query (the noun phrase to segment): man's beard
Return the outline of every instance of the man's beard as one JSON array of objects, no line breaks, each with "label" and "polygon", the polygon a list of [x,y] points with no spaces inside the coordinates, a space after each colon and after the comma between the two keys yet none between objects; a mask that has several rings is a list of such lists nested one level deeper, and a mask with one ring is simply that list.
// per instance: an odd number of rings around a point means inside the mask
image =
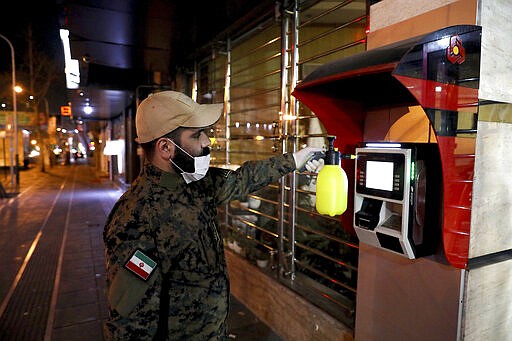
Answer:
[{"label": "man's beard", "polygon": [[[183,146],[178,146],[182,148],[175,148],[175,154],[172,160],[171,164],[173,168],[176,172],[181,174],[182,172],[191,173],[195,173],[195,162],[194,157],[187,154],[182,150]],[[205,156],[210,154],[210,147],[204,147],[202,152],[199,156]]]}]

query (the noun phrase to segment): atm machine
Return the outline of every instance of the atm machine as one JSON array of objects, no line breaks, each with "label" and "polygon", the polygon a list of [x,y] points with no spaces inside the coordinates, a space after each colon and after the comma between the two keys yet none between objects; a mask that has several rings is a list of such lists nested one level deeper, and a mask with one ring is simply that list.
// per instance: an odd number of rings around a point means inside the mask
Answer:
[{"label": "atm machine", "polygon": [[356,149],[355,185],[354,198],[354,228],[360,241],[395,253],[411,259],[431,254],[435,251],[435,245],[440,239],[440,210],[441,180],[439,155],[437,145],[433,143],[411,143],[407,144],[391,143],[366,143]]}]

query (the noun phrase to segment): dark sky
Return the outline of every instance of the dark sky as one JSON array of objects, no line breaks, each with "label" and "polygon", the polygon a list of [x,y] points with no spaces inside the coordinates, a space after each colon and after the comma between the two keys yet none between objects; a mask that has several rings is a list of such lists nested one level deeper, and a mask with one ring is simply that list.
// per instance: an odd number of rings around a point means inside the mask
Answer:
[{"label": "dark sky", "polygon": [[[59,10],[54,0],[40,0],[31,2],[21,1],[10,2],[9,6],[9,10],[3,10],[3,17],[0,21],[0,33],[12,42],[15,52],[15,60],[17,72],[17,81],[23,81],[23,66],[28,63],[27,57],[28,45],[28,27],[32,26],[33,47],[47,55],[54,61],[58,69],[62,71],[61,79],[55,82],[47,96],[49,100],[52,112],[56,110],[66,102],[65,93],[64,65],[63,58],[62,46],[59,35]],[[0,39],[0,72],[11,74],[11,51],[8,44],[2,39]],[[0,84],[1,89],[5,87],[5,84]],[[29,84],[23,84],[25,87]]]},{"label": "dark sky", "polygon": [[[23,1],[13,2],[11,12],[3,11],[3,17],[0,21],[0,33],[7,37],[13,43],[16,53],[17,59],[22,58],[27,46],[27,35],[29,24],[32,22],[34,42],[34,46],[44,50],[51,56],[55,56],[62,53],[60,43],[58,17],[59,11],[54,1],[42,0],[28,3]],[[8,46],[5,42],[1,47],[2,50],[7,49],[8,58],[10,54]],[[4,53],[1,54],[1,60],[4,60]]]}]

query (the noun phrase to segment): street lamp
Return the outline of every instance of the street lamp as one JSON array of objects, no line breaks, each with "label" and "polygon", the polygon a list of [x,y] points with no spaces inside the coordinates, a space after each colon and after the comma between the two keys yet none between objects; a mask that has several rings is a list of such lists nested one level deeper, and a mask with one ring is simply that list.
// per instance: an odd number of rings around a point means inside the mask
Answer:
[{"label": "street lamp", "polygon": [[[19,185],[19,171],[18,167],[19,163],[18,146],[18,137],[17,114],[16,89],[15,60],[15,55],[14,48],[11,42],[4,35],[0,34],[0,38],[1,38],[7,42],[10,48],[11,52],[12,76],[12,86],[13,108],[13,124],[14,138],[15,160],[16,185]],[[12,161],[11,162],[11,185],[14,190],[15,185],[14,172]],[[11,156],[12,154],[12,147],[11,149]]]}]

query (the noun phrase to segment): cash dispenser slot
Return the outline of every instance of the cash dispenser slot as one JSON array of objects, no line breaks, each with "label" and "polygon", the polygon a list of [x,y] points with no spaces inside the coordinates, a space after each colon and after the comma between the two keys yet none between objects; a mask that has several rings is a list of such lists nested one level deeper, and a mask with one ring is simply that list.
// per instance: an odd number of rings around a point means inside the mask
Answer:
[{"label": "cash dispenser slot", "polygon": [[356,225],[362,228],[365,228],[369,230],[373,230],[377,227],[380,220],[380,214],[382,206],[382,201],[375,199],[368,198],[363,201],[360,211],[356,212],[355,217],[356,221]]}]

